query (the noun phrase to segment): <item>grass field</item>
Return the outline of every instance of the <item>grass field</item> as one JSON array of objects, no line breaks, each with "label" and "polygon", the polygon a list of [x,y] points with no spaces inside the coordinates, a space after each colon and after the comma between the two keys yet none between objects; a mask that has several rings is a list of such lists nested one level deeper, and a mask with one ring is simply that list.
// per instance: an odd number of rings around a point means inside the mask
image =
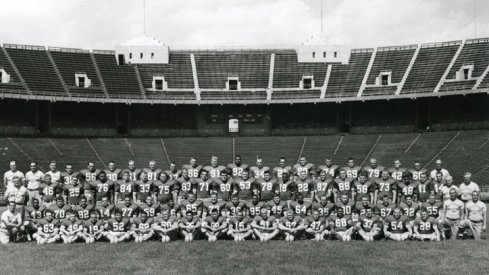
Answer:
[{"label": "grass field", "polygon": [[235,273],[244,274],[318,274],[330,273],[345,274],[486,274],[489,269],[489,240],[478,241],[470,240],[434,243],[411,241],[400,243],[382,240],[374,243],[355,241],[348,243],[333,241],[318,243],[310,241],[302,241],[291,243],[276,241],[262,244],[256,241],[241,243],[230,241],[221,241],[214,243],[203,241],[188,243],[178,241],[166,244],[155,242],[141,244],[127,243],[112,245],[108,243],[97,243],[92,245],[78,244],[69,245],[57,244],[40,246],[33,243],[10,244],[0,247],[1,274],[125,274],[129,273],[144,274],[227,274]]}]

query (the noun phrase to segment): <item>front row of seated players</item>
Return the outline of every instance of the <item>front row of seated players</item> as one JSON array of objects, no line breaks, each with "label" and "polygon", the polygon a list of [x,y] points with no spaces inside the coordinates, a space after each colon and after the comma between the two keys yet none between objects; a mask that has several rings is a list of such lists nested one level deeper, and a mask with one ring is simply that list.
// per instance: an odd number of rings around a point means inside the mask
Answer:
[{"label": "front row of seated players", "polygon": [[249,239],[256,239],[265,242],[269,240],[282,238],[288,241],[305,238],[320,241],[327,239],[335,239],[346,241],[356,238],[372,241],[383,237],[394,240],[401,241],[411,238],[422,240],[435,240],[446,239],[446,232],[454,238],[467,228],[472,232],[475,239],[480,239],[480,235],[486,228],[486,205],[480,201],[478,192],[473,192],[472,200],[465,205],[458,199],[456,189],[451,189],[450,198],[441,204],[432,193],[427,201],[421,204],[413,203],[410,196],[405,196],[405,202],[398,207],[390,202],[389,197],[385,196],[383,202],[374,207],[365,199],[355,204],[350,202],[345,194],[338,203],[328,202],[325,195],[321,196],[320,201],[312,204],[304,201],[301,194],[297,194],[297,201],[288,205],[280,200],[280,194],[274,194],[272,202],[260,202],[255,194],[249,203],[242,202],[237,195],[232,195],[230,203],[218,200],[216,194],[212,194],[210,200],[204,203],[196,198],[195,193],[189,193],[189,198],[180,206],[171,200],[163,206],[152,202],[149,197],[146,203],[139,205],[132,202],[130,195],[126,196],[124,202],[116,206],[110,205],[106,197],[101,199],[101,205],[96,206],[88,205],[86,197],[81,197],[80,204],[72,207],[65,204],[62,197],[56,198],[56,203],[47,208],[40,206],[38,200],[34,198],[32,206],[27,206],[25,222],[16,210],[16,202],[9,202],[8,210],[2,214],[0,228],[0,242],[6,243],[19,232],[26,232],[28,237],[32,234],[39,244],[58,242],[71,243],[84,240],[86,244],[105,239],[113,243],[134,239],[137,243],[159,238],[163,242],[174,240],[180,236],[187,242],[204,237],[210,241],[226,238],[242,241]]}]

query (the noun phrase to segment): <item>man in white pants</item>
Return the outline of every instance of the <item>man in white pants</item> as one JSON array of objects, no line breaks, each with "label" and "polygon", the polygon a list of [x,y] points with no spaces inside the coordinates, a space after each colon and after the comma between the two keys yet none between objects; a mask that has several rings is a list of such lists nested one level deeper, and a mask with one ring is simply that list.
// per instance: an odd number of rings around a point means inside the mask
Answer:
[{"label": "man in white pants", "polygon": [[36,162],[32,162],[30,165],[31,170],[26,173],[25,178],[25,186],[27,187],[29,195],[29,204],[32,204],[32,200],[35,198],[39,200],[41,199],[39,192],[39,187],[44,176],[43,172],[39,170]]},{"label": "man in white pants", "polygon": [[486,204],[479,200],[479,193],[475,191],[472,194],[472,201],[467,202],[465,209],[465,219],[460,223],[460,227],[466,228],[470,228],[473,234],[475,240],[481,240],[480,234],[486,230],[486,215],[487,209]]}]

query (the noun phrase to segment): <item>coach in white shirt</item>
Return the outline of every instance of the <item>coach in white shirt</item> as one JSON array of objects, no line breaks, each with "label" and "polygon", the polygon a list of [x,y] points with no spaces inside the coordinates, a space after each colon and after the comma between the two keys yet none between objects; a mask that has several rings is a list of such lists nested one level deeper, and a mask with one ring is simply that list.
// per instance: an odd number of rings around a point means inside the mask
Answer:
[{"label": "coach in white shirt", "polygon": [[436,159],[435,166],[436,167],[435,169],[431,171],[430,176],[433,180],[436,180],[436,174],[439,172],[443,173],[442,174],[442,179],[445,180],[446,180],[446,177],[450,176],[449,171],[443,168],[442,167],[442,162],[439,158],[437,161]]},{"label": "coach in white shirt", "polygon": [[54,183],[59,183],[61,178],[61,173],[58,169],[57,171],[56,162],[57,161],[51,161],[50,166],[49,164],[50,169],[51,170],[46,173],[47,176],[49,174],[51,177],[51,182]]},{"label": "coach in white shirt", "polygon": [[443,196],[443,200],[441,201],[445,201],[449,199],[450,199],[450,190],[453,189],[456,191],[457,197],[460,195],[460,190],[457,186],[453,185],[453,178],[452,176],[448,176],[445,183],[441,188],[440,186],[440,191]]},{"label": "coach in white shirt", "polygon": [[24,180],[24,174],[20,171],[17,170],[15,161],[11,161],[10,164],[10,170],[4,173],[4,179],[3,179],[6,189],[14,187],[13,180],[14,177],[19,177],[23,182]]},{"label": "coach in white shirt", "polygon": [[29,196],[29,203],[31,203],[34,198],[41,200],[39,193],[39,188],[41,181],[44,177],[44,173],[38,169],[37,163],[33,161],[30,165],[30,167],[31,171],[27,172],[25,176],[25,184],[28,190]]},{"label": "coach in white shirt", "polygon": [[10,237],[17,233],[20,228],[22,224],[22,219],[20,214],[16,210],[16,204],[13,200],[8,203],[8,209],[3,212],[0,218],[0,243],[6,244],[10,241]]},{"label": "coach in white shirt", "polygon": [[461,200],[465,203],[472,199],[472,195],[474,191],[476,192],[480,192],[480,189],[477,183],[471,181],[471,176],[472,176],[470,172],[466,172],[465,174],[464,172],[464,178],[459,188],[460,192],[460,196]]}]

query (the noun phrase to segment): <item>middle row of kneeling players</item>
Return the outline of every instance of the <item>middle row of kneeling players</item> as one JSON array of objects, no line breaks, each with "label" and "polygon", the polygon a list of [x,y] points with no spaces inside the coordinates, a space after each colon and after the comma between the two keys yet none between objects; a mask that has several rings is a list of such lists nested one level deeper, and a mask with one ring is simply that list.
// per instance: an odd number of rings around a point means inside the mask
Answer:
[{"label": "middle row of kneeling players", "polygon": [[392,240],[401,241],[411,238],[422,240],[440,240],[440,232],[438,227],[442,205],[432,194],[428,201],[422,204],[414,203],[410,196],[405,196],[405,201],[398,208],[387,195],[377,206],[372,206],[366,197],[359,203],[351,202],[346,194],[336,203],[331,203],[326,196],[322,196],[319,202],[310,203],[305,201],[301,194],[297,194],[297,201],[283,202],[277,193],[270,202],[261,202],[255,194],[249,203],[240,201],[238,195],[233,195],[230,202],[219,201],[216,194],[212,194],[210,201],[204,202],[197,200],[195,194],[189,193],[188,200],[184,201],[181,206],[170,200],[165,206],[154,202],[149,196],[146,202],[139,205],[132,202],[131,196],[126,196],[124,202],[116,206],[110,205],[107,198],[103,198],[101,204],[96,206],[87,204],[86,198],[82,196],[80,204],[72,207],[64,203],[64,197],[58,197],[55,204],[47,208],[39,205],[39,201],[35,199],[32,206],[26,207],[26,218],[22,228],[30,239],[32,233],[39,244],[59,242],[60,238],[65,243],[72,243],[79,240],[89,243],[105,239],[113,243],[133,240],[139,242],[157,239],[166,242],[180,238],[188,242],[205,237],[211,242],[220,239],[232,239],[236,241],[255,239],[265,242],[272,239],[284,239],[289,242],[298,239],[313,239],[319,241],[330,239],[349,241],[354,238],[370,241],[384,237]]}]

